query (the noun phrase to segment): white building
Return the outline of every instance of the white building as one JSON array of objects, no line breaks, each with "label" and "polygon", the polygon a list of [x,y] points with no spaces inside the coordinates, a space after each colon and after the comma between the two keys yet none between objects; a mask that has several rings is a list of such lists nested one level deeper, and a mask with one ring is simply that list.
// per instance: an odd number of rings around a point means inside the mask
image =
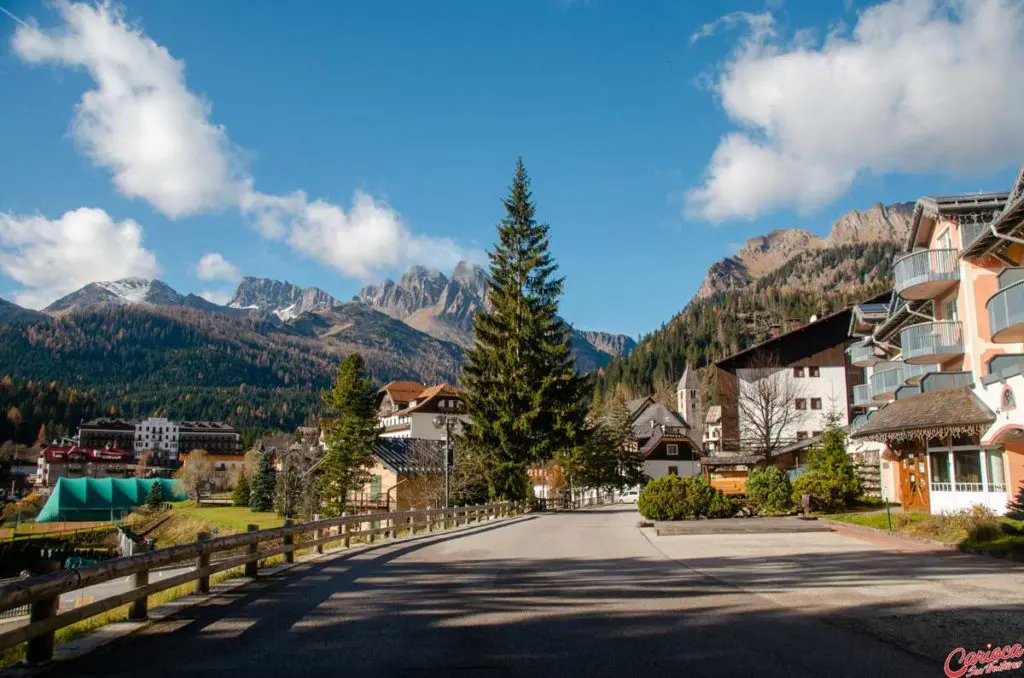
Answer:
[{"label": "white building", "polygon": [[693,370],[688,362],[685,366],[683,375],[677,385],[677,410],[681,415],[689,430],[690,437],[695,441],[702,441],[702,433],[704,421],[699,377],[696,369]]},{"label": "white building", "polygon": [[708,412],[705,418],[702,433],[702,440],[704,453],[708,455],[713,455],[721,449],[722,425],[721,406],[715,405],[708,408]]},{"label": "white building", "polygon": [[136,423],[135,433],[134,450],[136,456],[147,451],[151,452],[162,458],[169,459],[178,459],[180,435],[180,424],[165,418],[151,417]]},{"label": "white building", "polygon": [[[414,382],[392,382],[378,391],[378,418],[383,428],[379,436],[387,438],[412,438],[432,440],[445,440],[446,435],[454,435],[462,421],[469,421],[463,412],[461,391],[451,386],[444,384],[421,388],[418,393],[412,396]],[[446,433],[445,426],[435,424],[435,419],[448,415],[452,424]]]}]

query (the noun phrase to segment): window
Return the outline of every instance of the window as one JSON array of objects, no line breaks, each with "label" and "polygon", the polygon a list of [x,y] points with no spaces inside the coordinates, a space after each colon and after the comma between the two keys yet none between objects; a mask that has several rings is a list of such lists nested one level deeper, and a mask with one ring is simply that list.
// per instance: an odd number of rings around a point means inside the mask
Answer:
[{"label": "window", "polygon": [[806,431],[797,431],[796,435],[796,439],[799,440],[803,440],[807,439],[808,435]]},{"label": "window", "polygon": [[821,435],[822,435],[822,431],[814,431],[811,433],[812,437],[817,437]]},{"label": "window", "polygon": [[804,378],[804,367],[793,367],[793,376],[796,378]]},{"label": "window", "polygon": [[820,368],[816,366],[812,366],[808,368],[809,377],[816,378],[820,377]]},{"label": "window", "polygon": [[950,229],[948,227],[935,239],[935,249],[952,249]]},{"label": "window", "polygon": [[988,487],[988,492],[1006,492],[1006,487],[1004,473],[1003,455],[1002,451],[996,450],[989,450],[985,452]]},{"label": "window", "polygon": [[955,295],[942,303],[941,308],[942,312],[941,319],[946,320],[958,320],[957,305],[957,299]]},{"label": "window", "polygon": [[678,444],[671,443],[666,445],[666,454],[670,456],[677,456],[679,453],[678,448]]},{"label": "window", "polygon": [[668,475],[673,476],[678,476],[678,467],[673,465],[672,466],[668,466]]},{"label": "window", "polygon": [[980,455],[976,449],[971,451],[957,451],[953,453],[956,484],[955,491],[962,492],[984,491],[982,484]]},{"label": "window", "polygon": [[952,479],[948,453],[944,452],[934,452],[929,454],[931,476],[930,480],[933,491],[951,491],[951,487]]},{"label": "window", "polygon": [[807,403],[806,399],[802,398],[796,398],[795,401],[795,410],[807,410]]},{"label": "window", "polygon": [[822,410],[822,402],[821,398],[810,398],[810,405],[812,410]]}]

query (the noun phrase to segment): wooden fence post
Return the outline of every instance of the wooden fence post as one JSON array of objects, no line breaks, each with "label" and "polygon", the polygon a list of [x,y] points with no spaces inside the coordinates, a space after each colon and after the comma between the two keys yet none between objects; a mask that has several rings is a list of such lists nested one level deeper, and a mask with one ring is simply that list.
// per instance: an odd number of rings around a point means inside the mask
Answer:
[{"label": "wooden fence post", "polygon": [[[26,656],[25,660],[28,665],[40,664],[51,660],[53,655],[55,632],[51,631],[31,639],[27,642]],[[30,623],[43,621],[56,615],[59,608],[59,594],[30,603]],[[45,574],[55,572],[60,569],[60,565],[57,561],[47,560],[40,563],[38,567],[38,574]]]},{"label": "wooden fence post", "polygon": [[[258,561],[255,556],[258,554],[259,546],[257,541],[247,545],[247,554],[253,559],[244,565],[244,575],[248,578],[256,578],[258,575]],[[250,533],[258,531],[258,525],[249,524],[246,531]]]},{"label": "wooden fence post", "polygon": [[[210,578],[208,574],[200,577],[196,580],[195,592],[198,594],[204,594],[209,593]],[[210,562],[210,556],[209,552],[201,551],[196,560],[196,568],[199,569],[208,567]],[[203,542],[211,539],[211,534],[207,532],[199,532],[197,535],[197,542]]]},{"label": "wooden fence post", "polygon": [[408,536],[415,536],[415,517],[410,515],[407,519],[408,531]]},{"label": "wooden fence post", "polygon": [[292,532],[293,520],[289,518],[284,521],[283,527],[287,530],[283,538],[283,546],[287,548],[284,553],[285,562],[290,564],[294,562],[294,533]]},{"label": "wooden fence post", "polygon": [[[148,597],[143,597],[134,601],[131,605],[129,609],[128,619],[135,621],[146,620],[148,617]],[[142,570],[134,574],[133,583],[135,589],[141,588],[149,584],[149,570]],[[148,552],[150,547],[146,544],[141,546],[143,552]]]},{"label": "wooden fence post", "polygon": [[[314,541],[318,541],[323,538],[323,532],[319,527],[314,530],[313,537]],[[316,543],[315,550],[316,554],[323,554],[324,550],[322,543]],[[313,518],[317,522],[321,520],[321,516],[319,514],[315,514]]]}]

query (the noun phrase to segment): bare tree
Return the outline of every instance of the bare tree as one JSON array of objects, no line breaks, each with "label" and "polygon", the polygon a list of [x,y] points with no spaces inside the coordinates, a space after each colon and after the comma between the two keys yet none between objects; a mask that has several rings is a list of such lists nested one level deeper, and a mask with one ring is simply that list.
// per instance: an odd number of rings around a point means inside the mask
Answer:
[{"label": "bare tree", "polygon": [[135,476],[138,478],[147,478],[150,476],[152,452],[147,450],[140,453],[135,466]]},{"label": "bare tree", "polygon": [[178,478],[189,495],[195,497],[197,504],[201,503],[202,496],[210,492],[214,488],[216,481],[214,464],[206,450],[196,449],[189,452],[182,467],[178,472]]},{"label": "bare tree", "polygon": [[310,445],[299,443],[292,443],[287,449],[277,451],[280,465],[275,486],[275,507],[278,513],[285,517],[294,517],[301,514],[308,518],[317,511],[316,501],[307,495],[315,490],[315,484],[312,480],[315,470],[323,455],[321,448],[317,445]]},{"label": "bare tree", "polygon": [[808,404],[803,383],[793,375],[792,368],[782,366],[777,356],[766,351],[755,355],[745,367],[738,369],[735,382],[740,441],[740,447],[765,457],[765,461],[770,461],[776,452],[791,442],[795,437],[794,428],[802,423],[806,417]]}]

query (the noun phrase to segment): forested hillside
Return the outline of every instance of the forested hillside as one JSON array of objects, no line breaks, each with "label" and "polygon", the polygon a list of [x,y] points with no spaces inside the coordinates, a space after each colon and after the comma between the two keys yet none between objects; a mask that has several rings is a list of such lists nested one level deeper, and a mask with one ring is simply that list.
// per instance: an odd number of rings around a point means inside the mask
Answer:
[{"label": "forested hillside", "polygon": [[[597,387],[602,395],[606,395],[622,383],[630,395],[655,394],[665,399],[671,396],[687,362],[703,367],[766,339],[796,323],[806,323],[812,315],[822,316],[884,292],[890,287],[891,263],[899,248],[897,244],[884,242],[864,245],[849,245],[801,253],[760,278],[705,298],[694,298],[680,313],[654,333],[643,337],[630,356],[614,360],[597,378]],[[710,370],[702,373],[705,396],[711,403],[714,388],[710,388]]]},{"label": "forested hillside", "polygon": [[84,391],[53,382],[16,379],[9,375],[0,377],[0,442],[11,441],[25,445],[31,445],[42,437],[42,442],[74,433],[82,420],[102,416],[117,416],[118,408],[105,405],[93,391]]}]

